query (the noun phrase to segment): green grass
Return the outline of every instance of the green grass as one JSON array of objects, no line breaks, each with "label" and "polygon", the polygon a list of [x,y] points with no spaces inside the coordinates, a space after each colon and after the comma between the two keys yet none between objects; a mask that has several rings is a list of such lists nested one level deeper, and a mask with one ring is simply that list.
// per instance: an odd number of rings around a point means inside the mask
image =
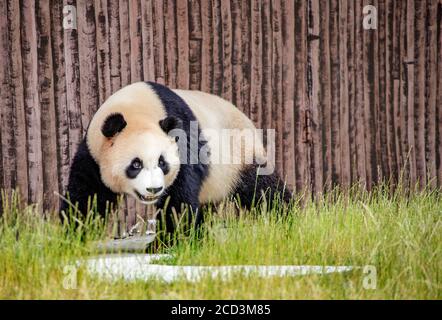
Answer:
[{"label": "green grass", "polygon": [[76,289],[65,289],[63,284],[66,279],[64,266],[71,265],[78,259],[94,255],[93,240],[104,237],[105,233],[99,223],[90,223],[85,227],[86,237],[77,232],[69,232],[51,216],[41,217],[33,207],[20,208],[15,198],[5,203],[0,221],[0,299],[299,299],[442,299],[442,202],[440,193],[427,191],[406,197],[397,192],[392,195],[384,191],[375,191],[371,193],[357,193],[346,195],[336,192],[326,200],[293,204],[289,209],[276,205],[272,209],[256,208],[251,212],[240,212],[239,216],[230,208],[219,209],[216,213],[208,212],[203,236],[199,241],[192,236],[182,236],[178,244],[161,250],[173,254],[173,258],[166,262],[181,265],[223,265],[254,264],[259,265],[288,264],[376,266],[376,289],[365,289],[363,285],[365,275],[361,269],[342,274],[318,275],[291,277],[257,278],[236,276],[228,281],[208,278],[196,283],[180,281],[169,284],[156,281],[126,283],[122,281],[108,282],[89,276],[81,266],[77,273]]}]

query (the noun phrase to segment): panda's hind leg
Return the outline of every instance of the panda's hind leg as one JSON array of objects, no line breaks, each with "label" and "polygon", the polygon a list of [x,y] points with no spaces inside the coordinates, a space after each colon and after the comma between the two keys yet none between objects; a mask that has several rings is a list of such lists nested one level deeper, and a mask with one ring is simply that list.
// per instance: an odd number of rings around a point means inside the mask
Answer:
[{"label": "panda's hind leg", "polygon": [[240,180],[236,188],[233,193],[233,197],[238,197],[241,205],[242,206],[248,209],[256,205],[264,200],[263,197],[265,196],[266,201],[271,201],[277,197],[285,203],[289,203],[292,197],[292,192],[275,171],[271,174],[267,175],[257,175],[259,165],[253,164],[245,167],[240,174]]}]

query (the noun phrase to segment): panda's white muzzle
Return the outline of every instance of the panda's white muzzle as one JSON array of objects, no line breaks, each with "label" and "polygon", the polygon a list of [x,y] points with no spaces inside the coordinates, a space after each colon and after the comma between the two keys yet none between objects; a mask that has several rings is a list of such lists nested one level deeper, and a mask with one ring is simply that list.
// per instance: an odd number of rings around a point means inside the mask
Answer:
[{"label": "panda's white muzzle", "polygon": [[142,169],[135,179],[132,180],[132,184],[135,194],[136,198],[141,202],[145,204],[150,204],[155,203],[164,191],[164,173],[160,168],[156,167],[156,168],[150,170],[145,168]]}]

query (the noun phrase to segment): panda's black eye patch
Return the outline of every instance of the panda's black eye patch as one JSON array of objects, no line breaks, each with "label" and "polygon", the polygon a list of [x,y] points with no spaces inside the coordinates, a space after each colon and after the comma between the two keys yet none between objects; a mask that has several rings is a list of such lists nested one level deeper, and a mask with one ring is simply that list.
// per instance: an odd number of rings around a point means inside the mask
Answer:
[{"label": "panda's black eye patch", "polygon": [[169,171],[170,170],[169,165],[165,159],[164,158],[162,154],[159,158],[158,162],[158,166],[163,172],[165,176]]},{"label": "panda's black eye patch", "polygon": [[131,164],[127,167],[126,172],[127,177],[132,179],[136,177],[143,168],[143,164],[141,160],[138,158],[136,158],[132,160]]}]

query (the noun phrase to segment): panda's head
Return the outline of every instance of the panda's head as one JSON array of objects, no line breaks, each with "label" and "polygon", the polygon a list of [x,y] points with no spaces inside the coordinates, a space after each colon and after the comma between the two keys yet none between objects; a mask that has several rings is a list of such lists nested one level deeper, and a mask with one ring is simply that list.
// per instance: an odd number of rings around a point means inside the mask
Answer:
[{"label": "panda's head", "polygon": [[167,135],[169,131],[180,127],[181,123],[177,118],[168,117],[158,122],[150,122],[141,116],[131,115],[128,120],[120,113],[112,113],[106,117],[100,129],[102,137],[99,152],[95,152],[95,157],[98,163],[102,180],[113,192],[129,194],[144,204],[155,203],[159,198],[174,181],[178,173],[180,165],[178,147],[175,138]]}]

